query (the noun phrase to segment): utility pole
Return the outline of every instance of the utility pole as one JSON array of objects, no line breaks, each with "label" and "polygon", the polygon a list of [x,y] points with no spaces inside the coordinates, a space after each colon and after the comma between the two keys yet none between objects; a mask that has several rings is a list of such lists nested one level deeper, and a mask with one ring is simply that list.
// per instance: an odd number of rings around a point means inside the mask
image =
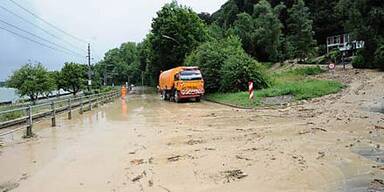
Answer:
[{"label": "utility pole", "polygon": [[107,74],[106,68],[104,71],[103,77],[104,75],[104,84],[102,85],[106,86],[107,84],[107,79],[108,81],[107,77],[108,79]]},{"label": "utility pole", "polygon": [[130,80],[130,76],[128,76],[127,81],[128,79],[127,84],[127,89],[129,92],[131,87]]},{"label": "utility pole", "polygon": [[141,72],[141,79],[142,83],[141,81],[142,87],[144,87],[144,72]]},{"label": "utility pole", "polygon": [[91,66],[91,54],[90,43],[88,43],[88,56],[87,54],[88,62],[88,91],[91,91],[92,80],[91,79],[92,75]]}]

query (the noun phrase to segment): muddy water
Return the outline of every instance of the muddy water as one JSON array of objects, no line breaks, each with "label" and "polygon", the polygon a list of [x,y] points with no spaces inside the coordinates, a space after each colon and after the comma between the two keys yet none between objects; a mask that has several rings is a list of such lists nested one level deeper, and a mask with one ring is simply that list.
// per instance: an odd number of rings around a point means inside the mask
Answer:
[{"label": "muddy water", "polygon": [[[367,147],[383,145],[384,131],[372,129],[371,121],[378,122],[382,116],[354,112],[350,118],[353,123],[344,123],[347,119],[339,109],[346,107],[314,103],[294,109],[274,110],[239,110],[206,102],[187,102],[179,104],[161,101],[158,96],[136,91],[137,95],[131,95],[125,100],[120,100],[80,115],[74,115],[74,119],[70,121],[63,116],[57,120],[57,127],[51,128],[48,120],[44,120],[34,126],[37,137],[29,140],[21,140],[21,134],[14,134],[2,139],[4,146],[0,148],[0,191],[4,190],[36,192],[66,191],[97,191],[181,191],[185,192],[206,191],[332,191],[367,191],[371,180],[383,178],[380,162],[374,160]],[[356,118],[356,116],[369,116],[370,118]],[[315,106],[326,106],[317,110]],[[383,154],[379,150],[375,157]],[[334,113],[340,116],[337,120]]]},{"label": "muddy water", "polygon": [[174,126],[178,121],[168,114],[188,112],[204,111],[210,108],[222,108],[221,106],[204,103],[189,103],[177,104],[159,101],[158,97],[154,95],[134,95],[125,100],[118,100],[112,104],[106,105],[83,115],[75,115],[74,119],[70,121],[63,116],[58,120],[57,127],[51,128],[47,119],[33,126],[37,137],[29,140],[21,140],[22,133],[8,136],[2,139],[4,146],[0,150],[0,183],[4,186],[19,186],[13,191],[107,191],[116,190],[120,187],[127,187],[130,183],[126,173],[130,154],[145,149],[147,145],[158,139],[154,136],[159,133],[155,126]]}]

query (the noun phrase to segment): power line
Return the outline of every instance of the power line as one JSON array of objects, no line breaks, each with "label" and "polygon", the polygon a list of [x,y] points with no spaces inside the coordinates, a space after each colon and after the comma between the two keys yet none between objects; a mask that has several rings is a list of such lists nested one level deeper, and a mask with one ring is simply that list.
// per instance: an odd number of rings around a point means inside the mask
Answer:
[{"label": "power line", "polygon": [[78,49],[79,50],[86,52],[85,50],[75,45],[74,45],[68,41],[67,41],[48,31],[36,24],[26,19],[12,11],[8,9],[7,8],[0,5],[0,8],[13,15],[27,23],[28,23],[33,26],[41,30],[51,36],[57,39],[62,41],[68,45]]},{"label": "power line", "polygon": [[1,29],[15,35],[19,37],[30,41],[40,45],[47,48],[60,52],[65,53],[70,55],[74,55],[66,51],[59,49],[56,48],[45,44],[32,39],[17,33],[8,29],[4,28],[0,26],[0,30]]},{"label": "power line", "polygon": [[13,0],[9,0],[10,2],[14,4],[18,7],[22,9],[30,14],[39,20],[43,22],[57,30],[73,38],[74,39],[75,39],[82,42],[87,43],[87,42],[67,32],[52,24],[36,14],[24,7],[19,4]]},{"label": "power line", "polygon": [[82,54],[75,52],[67,48],[53,42],[39,36],[35,34],[25,30],[19,27],[9,23],[0,19],[0,22],[12,27],[23,32],[35,37],[41,40],[49,43],[67,51],[77,55],[80,56],[82,56]]}]

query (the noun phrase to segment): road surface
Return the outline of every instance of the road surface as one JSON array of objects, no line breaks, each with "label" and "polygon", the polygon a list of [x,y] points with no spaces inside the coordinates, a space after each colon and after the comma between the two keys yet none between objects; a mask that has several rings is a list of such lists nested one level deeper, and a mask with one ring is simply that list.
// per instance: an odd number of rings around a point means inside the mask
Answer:
[{"label": "road surface", "polygon": [[158,96],[149,94],[130,95],[126,100],[119,99],[114,102],[95,109],[82,115],[74,115],[73,120],[66,120],[64,115],[57,120],[57,127],[51,129],[49,120],[44,120],[34,126],[37,137],[27,140],[20,139],[20,135],[12,135],[2,139],[3,145],[0,149],[0,191],[12,190],[18,192],[54,192],[159,191],[170,192],[255,191],[365,191],[374,184],[380,185],[384,170],[382,150],[380,146],[384,146],[383,114],[363,109],[377,103],[377,99],[381,99],[384,89],[379,90],[373,85],[384,84],[384,79],[376,73],[372,73],[369,78],[363,78],[368,74],[360,74],[361,78],[349,82],[349,86],[341,93],[302,103],[282,109],[241,110],[207,102],[189,102],[178,104],[161,101]]}]

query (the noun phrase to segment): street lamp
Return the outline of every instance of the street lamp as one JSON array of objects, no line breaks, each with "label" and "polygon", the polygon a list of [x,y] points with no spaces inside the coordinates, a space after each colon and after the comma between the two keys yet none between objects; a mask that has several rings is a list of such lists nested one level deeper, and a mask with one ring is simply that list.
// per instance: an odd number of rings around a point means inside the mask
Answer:
[{"label": "street lamp", "polygon": [[167,35],[162,35],[162,37],[173,41],[180,45],[180,42],[178,41],[174,38]]}]

